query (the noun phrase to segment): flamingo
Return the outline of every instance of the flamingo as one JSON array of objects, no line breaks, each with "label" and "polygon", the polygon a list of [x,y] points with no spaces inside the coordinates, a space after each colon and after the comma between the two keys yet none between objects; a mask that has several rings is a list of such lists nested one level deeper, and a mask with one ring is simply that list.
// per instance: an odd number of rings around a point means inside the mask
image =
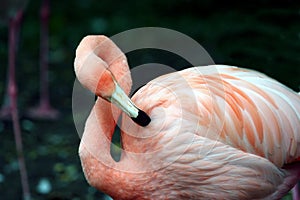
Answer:
[{"label": "flamingo", "polygon": [[[300,95],[277,81],[257,71],[225,65],[214,65],[191,68],[161,76],[151,81],[137,91],[130,100],[128,96],[131,86],[131,79],[126,58],[120,49],[107,37],[94,35],[83,38],[77,48],[74,63],[76,76],[82,85],[98,96],[87,120],[79,147],[79,154],[85,176],[89,184],[116,199],[279,199],[289,192],[297,183],[300,177]],[[111,141],[117,121],[123,110],[121,129],[122,149],[120,161],[116,162],[110,154]],[[295,195],[298,189],[294,187]],[[293,199],[300,199],[296,195]]]}]

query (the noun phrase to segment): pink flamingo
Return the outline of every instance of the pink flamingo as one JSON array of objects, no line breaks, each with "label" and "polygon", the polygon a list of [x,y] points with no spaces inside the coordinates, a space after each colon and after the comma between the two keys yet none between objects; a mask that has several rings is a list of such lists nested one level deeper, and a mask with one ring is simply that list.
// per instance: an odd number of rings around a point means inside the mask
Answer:
[{"label": "pink flamingo", "polygon": [[[130,92],[131,82],[126,57],[112,41],[104,36],[89,36],[84,38],[78,46],[74,65],[77,77],[84,86],[99,96],[87,120],[79,149],[79,153],[85,175],[91,185],[116,199],[280,199],[295,186],[300,177],[300,95],[276,81],[258,72],[229,66],[219,65],[191,68],[156,78],[136,92],[131,101],[126,95]],[[123,115],[122,126],[122,152],[120,161],[115,163],[110,154],[110,145],[117,119],[121,112],[120,108],[128,115]],[[139,124],[146,127],[137,126],[129,117],[133,118]],[[138,111],[140,107],[145,113]]]}]

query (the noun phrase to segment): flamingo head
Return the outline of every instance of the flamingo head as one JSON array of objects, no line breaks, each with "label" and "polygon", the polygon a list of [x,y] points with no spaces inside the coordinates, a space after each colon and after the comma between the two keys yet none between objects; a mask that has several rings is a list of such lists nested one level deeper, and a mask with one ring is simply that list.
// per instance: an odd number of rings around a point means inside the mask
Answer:
[{"label": "flamingo head", "polygon": [[[118,107],[130,117],[134,121],[138,124],[142,126],[147,126],[151,120],[149,116],[143,111],[137,108],[118,83],[117,80],[111,70],[111,66],[117,63],[120,65],[119,63],[120,58],[124,60],[125,56],[117,46],[108,38],[104,36],[87,36],[82,40],[77,48],[75,61],[74,63],[76,76],[83,86],[90,90],[96,95],[112,103]],[[118,73],[118,70],[113,70],[117,73]]]}]

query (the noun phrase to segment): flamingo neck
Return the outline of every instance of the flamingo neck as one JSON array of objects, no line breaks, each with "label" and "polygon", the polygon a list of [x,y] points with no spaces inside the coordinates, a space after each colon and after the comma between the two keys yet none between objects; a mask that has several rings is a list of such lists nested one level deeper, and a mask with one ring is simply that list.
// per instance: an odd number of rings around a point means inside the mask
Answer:
[{"label": "flamingo neck", "polygon": [[[125,179],[128,175],[124,167],[124,163],[128,164],[125,157],[121,161],[117,162],[114,161],[110,153],[110,149],[112,137],[114,130],[116,122],[117,116],[119,116],[120,112],[116,107],[102,99],[99,98],[96,103],[88,119],[87,120],[84,133],[82,137],[79,149],[79,153],[82,165],[86,178],[90,184],[99,190],[111,195],[117,195],[119,190],[122,196],[122,186],[126,186]],[[132,166],[126,166],[126,168],[135,167],[131,165]]]}]

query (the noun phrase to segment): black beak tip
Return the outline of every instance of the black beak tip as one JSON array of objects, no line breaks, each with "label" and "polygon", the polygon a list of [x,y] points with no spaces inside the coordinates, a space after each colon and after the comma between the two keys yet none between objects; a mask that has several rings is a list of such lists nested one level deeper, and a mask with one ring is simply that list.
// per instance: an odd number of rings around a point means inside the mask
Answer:
[{"label": "black beak tip", "polygon": [[144,127],[148,125],[151,121],[150,117],[143,111],[139,109],[138,116],[135,118],[132,117],[131,119],[136,123],[139,125]]}]

